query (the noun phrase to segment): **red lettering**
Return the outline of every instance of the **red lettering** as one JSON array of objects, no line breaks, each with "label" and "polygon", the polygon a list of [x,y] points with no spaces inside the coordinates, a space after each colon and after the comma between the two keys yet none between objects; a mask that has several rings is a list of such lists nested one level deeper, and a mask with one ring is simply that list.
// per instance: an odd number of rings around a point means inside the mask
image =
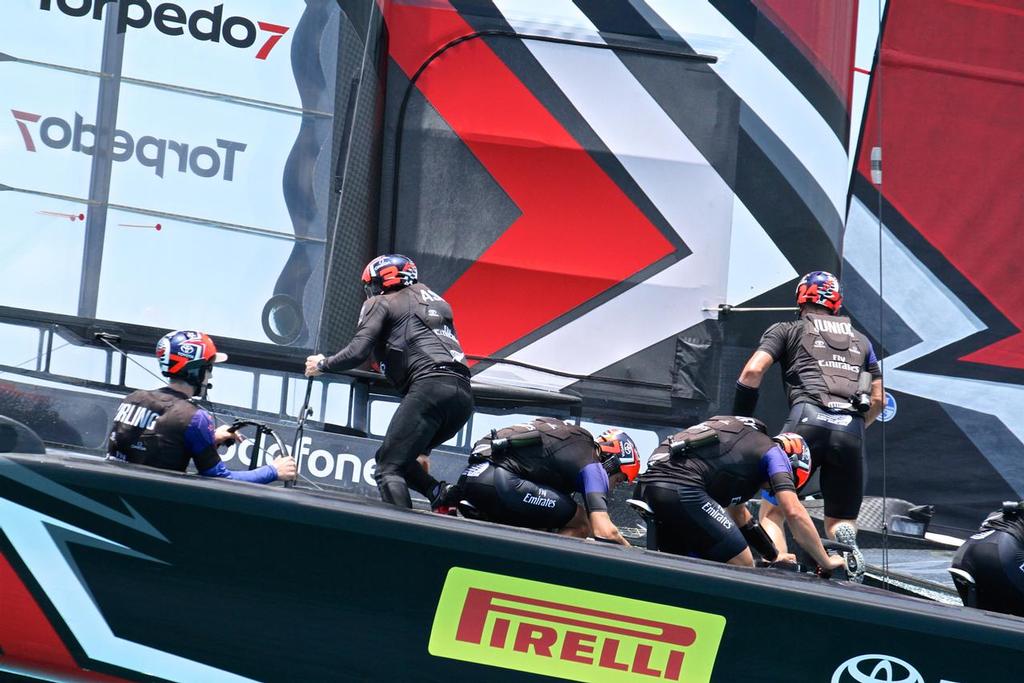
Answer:
[{"label": "red lettering", "polygon": [[632,672],[647,675],[661,677],[661,671],[655,669],[649,668],[650,659],[652,652],[652,647],[645,644],[639,644],[635,654],[632,668]]},{"label": "red lettering", "polygon": [[527,653],[532,645],[535,654],[548,657],[552,656],[551,649],[559,637],[556,630],[546,626],[524,623],[520,623],[517,631],[513,649],[518,652]]},{"label": "red lettering", "polygon": [[684,655],[685,654],[681,651],[674,650],[670,652],[666,665],[666,669],[663,677],[668,680],[679,680],[681,673],[681,668],[683,663]]},{"label": "red lettering", "polygon": [[271,34],[266,41],[261,47],[257,53],[256,58],[262,60],[266,60],[271,51],[282,37],[289,29],[289,27],[261,21],[257,21],[258,25],[260,29]]},{"label": "red lettering", "polygon": [[497,648],[505,648],[510,621],[506,619],[497,618],[495,622],[490,641],[490,646]]},{"label": "red lettering", "polygon": [[32,152],[36,152],[36,147],[27,127],[24,122],[37,122],[41,117],[37,114],[18,111],[12,109],[11,111],[17,123],[27,151]]},{"label": "red lettering", "polygon": [[603,643],[599,662],[599,666],[606,668],[624,671],[628,671],[629,668],[627,664],[616,661],[617,652],[620,641],[613,639],[608,639]]},{"label": "red lettering", "polygon": [[584,654],[593,655],[594,649],[593,644],[597,642],[595,635],[572,631],[568,631],[565,636],[562,646],[560,659],[588,664],[593,664],[593,657],[585,657],[579,655]]}]

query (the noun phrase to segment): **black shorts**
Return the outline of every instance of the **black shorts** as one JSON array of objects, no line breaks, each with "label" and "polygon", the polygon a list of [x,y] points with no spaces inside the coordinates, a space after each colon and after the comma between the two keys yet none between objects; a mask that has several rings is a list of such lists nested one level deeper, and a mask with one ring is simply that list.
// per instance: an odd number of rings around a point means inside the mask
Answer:
[{"label": "black shorts", "polygon": [[968,572],[975,579],[977,607],[991,611],[1024,616],[1024,546],[1010,533],[997,530],[986,530],[971,537],[962,545],[953,558],[952,567]]},{"label": "black shorts", "polygon": [[867,473],[863,447],[864,419],[859,415],[831,412],[811,403],[798,403],[793,406],[782,431],[796,432],[807,441],[812,457],[812,474],[820,469],[820,487],[823,498],[825,515],[832,518],[855,520],[858,516],[863,499]]},{"label": "black shorts", "polygon": [[562,529],[575,517],[578,505],[571,495],[529,481],[501,467],[485,462],[467,467],[460,478],[458,486],[462,498],[468,501],[489,521],[515,526],[537,529]]},{"label": "black shorts", "polygon": [[640,494],[654,512],[658,550],[679,555],[688,555],[721,562],[726,562],[745,550],[747,544],[735,522],[718,503],[711,499],[705,490],[697,487],[681,486],[656,482],[643,484],[640,489]]}]

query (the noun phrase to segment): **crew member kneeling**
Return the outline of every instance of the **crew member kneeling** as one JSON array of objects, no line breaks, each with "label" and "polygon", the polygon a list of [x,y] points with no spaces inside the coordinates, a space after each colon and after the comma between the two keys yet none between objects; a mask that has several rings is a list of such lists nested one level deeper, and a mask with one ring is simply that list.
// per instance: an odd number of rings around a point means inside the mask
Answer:
[{"label": "crew member kneeling", "polygon": [[842,557],[828,555],[811,520],[797,497],[796,489],[806,482],[810,469],[810,452],[801,436],[789,433],[768,437],[763,423],[755,419],[730,416],[716,416],[676,434],[662,442],[649,459],[647,470],[640,478],[639,494],[653,511],[658,550],[744,566],[753,566],[753,555],[747,546],[748,540],[766,559],[774,559],[776,551],[768,536],[756,524],[743,503],[764,487],[776,496],[797,541],[826,572],[845,566]]},{"label": "crew member kneeling", "polygon": [[225,425],[215,428],[212,415],[192,402],[192,396],[201,395],[208,385],[214,364],[227,360],[227,355],[218,352],[212,339],[204,333],[190,330],[180,330],[169,333],[159,340],[156,351],[162,374],[170,379],[167,386],[154,390],[138,390],[127,396],[115,414],[108,441],[108,457],[115,460],[184,472],[191,459],[200,475],[233,479],[257,483],[268,483],[278,480],[292,480],[296,478],[296,464],[291,456],[279,456],[272,463],[250,471],[230,471],[218,456],[217,447],[235,442],[241,438]]},{"label": "crew member kneeling", "polygon": [[954,572],[956,586],[965,605],[991,611],[1024,616],[1024,501],[1013,503],[1004,503],[1002,510],[990,514],[982,524],[978,533],[970,537],[960,548],[953,558],[952,565]]},{"label": "crew member kneeling", "polygon": [[[591,536],[625,545],[629,545],[609,517],[607,499],[609,490],[626,480],[632,481],[639,470],[639,459],[635,444],[625,432],[617,429],[607,430],[595,439],[586,429],[551,418],[539,418],[530,422],[497,430],[475,444],[467,467],[450,495],[469,502],[481,517],[493,522],[536,529],[555,530],[562,534],[582,537]],[[582,495],[585,508],[578,505],[573,498],[574,491]]]}]

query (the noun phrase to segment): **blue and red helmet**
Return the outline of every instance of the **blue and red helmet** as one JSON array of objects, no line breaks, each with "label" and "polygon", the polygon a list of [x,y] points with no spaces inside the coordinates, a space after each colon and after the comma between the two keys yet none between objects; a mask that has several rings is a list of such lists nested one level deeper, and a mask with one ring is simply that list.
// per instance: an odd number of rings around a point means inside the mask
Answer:
[{"label": "blue and red helmet", "polygon": [[823,271],[814,271],[805,275],[800,281],[796,290],[796,301],[797,305],[810,304],[816,304],[824,307],[834,314],[839,312],[842,302],[842,295],[840,283],[833,274]]},{"label": "blue and red helmet", "polygon": [[811,454],[808,444],[801,435],[790,432],[785,432],[777,435],[772,438],[788,456],[793,472],[794,480],[798,491],[807,483],[811,473]]},{"label": "blue and red helmet", "polygon": [[205,382],[205,373],[213,364],[227,361],[228,355],[218,352],[213,341],[207,334],[192,330],[177,330],[164,335],[157,343],[156,353],[163,376],[184,380],[198,388]]},{"label": "blue and red helmet", "polygon": [[606,472],[610,475],[621,472],[626,476],[628,481],[632,482],[639,472],[640,464],[638,449],[629,435],[621,429],[607,429],[594,440],[598,447],[600,460]]},{"label": "blue and red helmet", "polygon": [[362,281],[367,298],[386,292],[403,288],[415,284],[418,280],[418,274],[416,264],[409,258],[399,254],[387,254],[376,257],[365,268],[362,275]]}]

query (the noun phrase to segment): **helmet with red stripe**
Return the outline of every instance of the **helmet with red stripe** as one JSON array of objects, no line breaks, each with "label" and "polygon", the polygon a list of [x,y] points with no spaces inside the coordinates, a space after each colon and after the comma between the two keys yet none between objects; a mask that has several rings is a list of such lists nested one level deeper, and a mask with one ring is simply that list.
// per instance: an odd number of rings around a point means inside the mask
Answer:
[{"label": "helmet with red stripe", "polygon": [[386,292],[397,290],[415,284],[418,280],[418,274],[416,264],[408,257],[398,254],[386,254],[374,258],[365,268],[362,275],[363,285],[367,298]]},{"label": "helmet with red stripe", "polygon": [[596,438],[595,442],[598,447],[600,460],[607,473],[611,475],[621,472],[625,475],[628,481],[632,482],[639,472],[640,466],[639,454],[636,445],[628,434],[622,430],[613,428],[605,431]]},{"label": "helmet with red stripe", "polygon": [[206,380],[206,374],[213,364],[227,361],[227,354],[218,352],[215,343],[206,333],[190,330],[177,330],[164,335],[159,341],[156,347],[156,353],[162,374],[167,377],[184,380],[200,391]]},{"label": "helmet with red stripe", "polygon": [[790,432],[777,434],[773,439],[788,456],[792,469],[797,490],[801,489],[807,482],[810,477],[811,469],[811,455],[809,447],[803,437],[798,434]]},{"label": "helmet with red stripe", "polygon": [[823,271],[814,271],[805,275],[800,281],[796,290],[796,301],[797,305],[812,304],[823,306],[834,314],[839,312],[842,302],[842,295],[840,283],[833,274]]}]

